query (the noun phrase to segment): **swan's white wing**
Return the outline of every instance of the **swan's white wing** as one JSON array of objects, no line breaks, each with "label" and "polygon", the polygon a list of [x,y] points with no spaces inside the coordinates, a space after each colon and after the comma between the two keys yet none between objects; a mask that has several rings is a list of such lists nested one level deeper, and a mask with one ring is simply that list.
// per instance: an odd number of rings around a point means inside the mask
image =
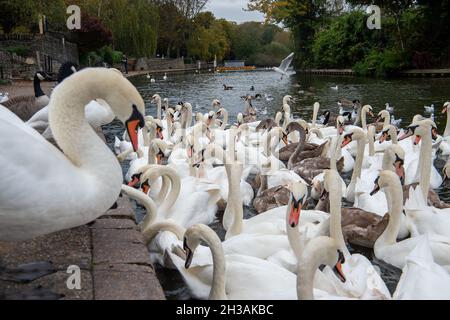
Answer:
[{"label": "swan's white wing", "polygon": [[292,62],[294,57],[294,53],[292,53],[282,61],[280,67],[278,68],[285,72],[288,71],[289,68]]},{"label": "swan's white wing", "polygon": [[34,114],[26,123],[28,125],[34,128],[48,126],[48,106],[46,106]]},{"label": "swan's white wing", "polygon": [[64,216],[64,213],[73,212],[73,207],[80,203],[86,203],[93,194],[89,189],[74,194],[74,189],[80,185],[95,187],[95,182],[91,181],[90,177],[77,168],[55,147],[49,143],[34,130],[0,108],[0,135],[5,138],[0,139],[0,148],[2,152],[0,156],[0,214],[0,238],[2,237],[14,239],[24,235],[24,230],[30,229],[38,235],[42,231],[46,231],[77,222],[77,217]]}]

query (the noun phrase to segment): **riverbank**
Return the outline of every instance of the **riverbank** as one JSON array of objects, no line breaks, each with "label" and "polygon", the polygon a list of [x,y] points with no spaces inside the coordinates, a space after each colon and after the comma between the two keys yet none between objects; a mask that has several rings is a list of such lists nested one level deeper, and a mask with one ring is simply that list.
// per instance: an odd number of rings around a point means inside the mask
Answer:
[{"label": "riverbank", "polygon": [[[162,288],[156,276],[155,271],[149,260],[148,250],[144,243],[142,235],[135,222],[135,212],[128,197],[123,196],[118,199],[118,207],[113,210],[109,210],[106,214],[90,224],[44,236],[26,242],[12,243],[0,243],[0,299],[15,300],[135,300],[166,300]],[[67,283],[73,272],[68,274],[68,269],[74,266],[80,270],[81,288],[69,288]]]},{"label": "riverbank", "polygon": [[[406,77],[450,77],[450,69],[412,69],[410,70],[405,70],[397,73],[397,76]],[[330,76],[357,76],[356,72],[351,69],[305,69],[297,72],[300,74],[308,74]]]}]

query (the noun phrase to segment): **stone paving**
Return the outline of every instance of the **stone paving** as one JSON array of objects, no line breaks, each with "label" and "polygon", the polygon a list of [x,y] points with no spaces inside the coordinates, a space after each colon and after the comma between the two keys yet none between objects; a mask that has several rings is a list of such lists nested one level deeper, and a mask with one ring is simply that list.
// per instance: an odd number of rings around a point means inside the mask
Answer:
[{"label": "stone paving", "polygon": [[[118,199],[118,208],[108,212],[102,217],[91,224],[41,237],[29,241],[18,243],[0,243],[0,299],[54,299],[77,300],[165,300],[164,294],[153,267],[149,261],[149,256],[141,235],[137,228],[134,211],[128,198],[124,196]],[[74,265],[81,269],[81,290],[68,290],[67,281],[72,274],[67,273],[68,267]]]}]

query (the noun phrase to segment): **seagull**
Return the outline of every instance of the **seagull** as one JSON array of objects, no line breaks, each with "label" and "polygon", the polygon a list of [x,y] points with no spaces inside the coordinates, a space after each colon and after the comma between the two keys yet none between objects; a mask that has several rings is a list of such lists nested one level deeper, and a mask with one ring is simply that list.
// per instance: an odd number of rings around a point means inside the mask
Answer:
[{"label": "seagull", "polygon": [[264,94],[266,101],[270,102],[274,100],[274,99],[271,95],[267,94]]},{"label": "seagull", "polygon": [[398,128],[399,128],[402,122],[402,119],[395,119],[395,117],[396,116],[392,115],[391,120],[391,124]]},{"label": "seagull", "polygon": [[386,103],[385,106],[387,107],[384,109],[390,113],[393,113],[394,111],[394,107],[391,107],[389,103]]},{"label": "seagull", "polygon": [[430,113],[434,113],[434,104],[431,104],[431,106],[424,106],[425,112]]},{"label": "seagull", "polygon": [[279,67],[274,67],[273,70],[281,74],[281,80],[282,80],[284,76],[290,77],[291,75],[295,75],[296,73],[294,70],[293,66],[291,66],[294,57],[294,53],[292,53],[282,61]]},{"label": "seagull", "polygon": [[339,89],[338,85],[335,86],[330,88],[335,91],[336,91],[340,90]]}]

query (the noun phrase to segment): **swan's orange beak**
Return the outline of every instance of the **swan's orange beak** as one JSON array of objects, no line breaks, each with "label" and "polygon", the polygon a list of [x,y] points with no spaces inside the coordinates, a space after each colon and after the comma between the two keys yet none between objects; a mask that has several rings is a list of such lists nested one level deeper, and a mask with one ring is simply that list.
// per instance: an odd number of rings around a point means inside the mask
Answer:
[{"label": "swan's orange beak", "polygon": [[349,144],[353,141],[351,135],[346,135],[344,138],[343,142],[342,143],[341,148],[343,148]]},{"label": "swan's orange beak", "polygon": [[134,187],[132,188],[137,187],[135,186],[139,183],[140,179],[136,176],[133,176],[132,181],[131,180],[128,184],[129,187]]},{"label": "swan's orange beak", "polygon": [[288,140],[288,136],[285,134],[283,134],[282,142],[283,141],[287,146],[289,144]]},{"label": "swan's orange beak", "polygon": [[421,140],[421,136],[416,136],[414,141],[414,145],[418,145],[419,144]]},{"label": "swan's orange beak", "polygon": [[399,177],[402,185],[404,185],[405,181],[405,169],[404,171],[403,161],[397,161],[395,164],[395,171],[396,173]]},{"label": "swan's orange beak", "polygon": [[148,195],[148,194],[150,190],[150,186],[148,182],[148,179],[147,181],[143,183],[142,188],[142,192],[147,195]]},{"label": "swan's orange beak", "polygon": [[191,147],[188,147],[187,151],[187,155],[189,159],[192,158],[193,154],[193,146],[189,146]]},{"label": "swan's orange beak", "polygon": [[291,209],[289,217],[289,225],[293,228],[297,227],[299,225],[299,221],[301,213],[302,205],[301,200],[297,202],[294,198],[292,200]]},{"label": "swan's orange beak", "polygon": [[342,267],[342,263],[346,262],[343,254],[341,251],[338,251],[339,257],[338,261],[333,270],[337,277],[344,283],[346,282],[346,278],[343,272]]},{"label": "swan's orange beak", "polygon": [[162,128],[158,126],[156,130],[156,135],[158,139],[163,140],[164,140],[164,136],[162,130]]},{"label": "swan's orange beak", "polygon": [[448,107],[444,107],[442,111],[442,114],[444,114],[448,111]]},{"label": "swan's orange beak", "polygon": [[139,147],[138,142],[138,134],[139,120],[132,120],[134,121],[129,121],[127,124],[128,135],[129,135],[133,148],[134,151],[137,152]]},{"label": "swan's orange beak", "polygon": [[344,132],[344,129],[342,125],[340,126],[339,127],[339,133],[341,136]]},{"label": "swan's orange beak", "polygon": [[132,144],[134,152],[137,152],[139,147],[138,142],[138,131],[139,127],[142,128],[145,126],[145,121],[143,115],[138,111],[136,106],[133,106],[133,112],[130,118],[126,122],[126,126],[130,140]]}]

